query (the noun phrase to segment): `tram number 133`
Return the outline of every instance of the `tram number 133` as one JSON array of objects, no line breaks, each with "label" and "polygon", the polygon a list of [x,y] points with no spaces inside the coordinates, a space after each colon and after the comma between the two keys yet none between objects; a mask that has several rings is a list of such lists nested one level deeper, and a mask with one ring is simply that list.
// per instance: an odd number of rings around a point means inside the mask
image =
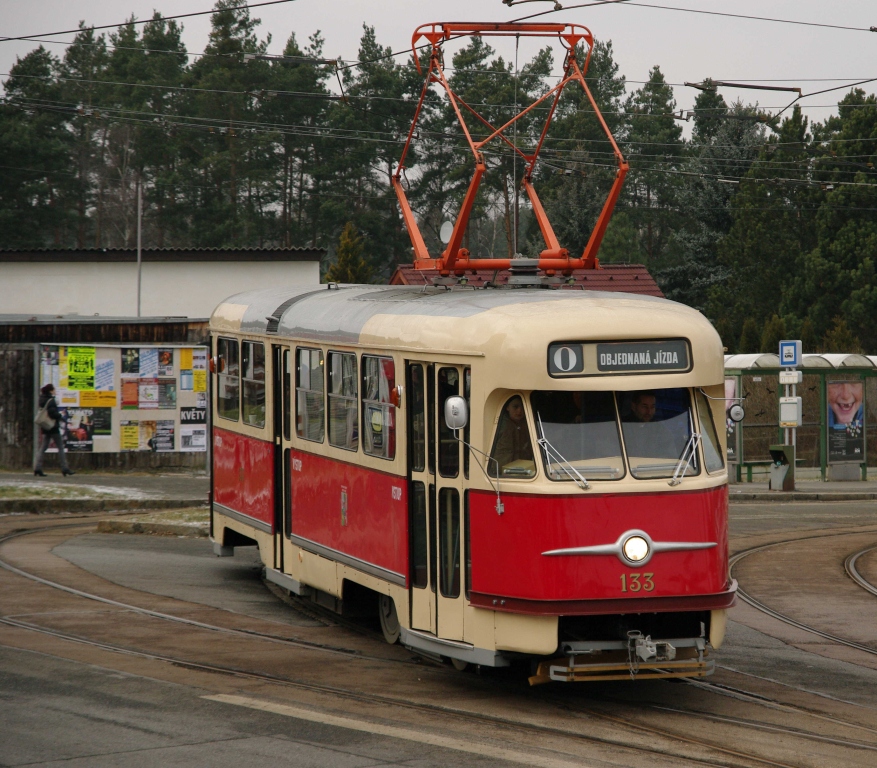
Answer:
[{"label": "tram number 133", "polygon": [[643,591],[650,592],[654,590],[653,573],[631,573],[627,574],[621,574],[621,592],[636,592]]}]

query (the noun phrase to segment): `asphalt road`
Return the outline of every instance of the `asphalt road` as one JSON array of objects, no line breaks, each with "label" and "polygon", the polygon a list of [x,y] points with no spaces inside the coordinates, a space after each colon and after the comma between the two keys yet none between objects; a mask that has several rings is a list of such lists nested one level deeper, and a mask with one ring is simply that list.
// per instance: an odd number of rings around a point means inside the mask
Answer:
[{"label": "asphalt road", "polygon": [[[64,660],[44,651],[7,647],[0,641],[0,700],[3,712],[0,728],[0,766],[96,766],[224,766],[264,768],[266,763],[297,767],[400,766],[448,768],[454,766],[508,766],[526,763],[512,751],[502,756],[471,739],[427,738],[423,729],[407,730],[390,722],[384,727],[342,712],[333,716],[286,707],[268,712],[254,710],[245,698],[238,701],[204,698],[209,692],[195,684],[173,683],[144,673],[128,674],[81,661]],[[214,558],[209,541],[182,538],[92,534],[73,538],[56,547],[52,553],[100,577],[123,586],[296,626],[314,626],[315,620],[293,612],[261,583],[256,549],[238,549],[235,558]],[[877,711],[877,670],[803,650],[735,619],[733,611],[726,640],[717,660],[722,668],[814,692],[828,700],[846,701]],[[731,551],[817,529],[838,529],[877,524],[877,504],[870,502],[755,503],[731,505]],[[577,765],[608,765],[597,758]]]}]

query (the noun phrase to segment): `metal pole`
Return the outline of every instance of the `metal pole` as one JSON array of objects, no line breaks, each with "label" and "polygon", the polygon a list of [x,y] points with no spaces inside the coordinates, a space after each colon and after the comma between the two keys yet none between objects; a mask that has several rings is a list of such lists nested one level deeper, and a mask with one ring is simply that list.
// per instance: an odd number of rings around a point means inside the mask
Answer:
[{"label": "metal pole", "polygon": [[142,190],[140,178],[138,176],[137,187],[137,317],[141,318],[141,289],[142,267]]}]

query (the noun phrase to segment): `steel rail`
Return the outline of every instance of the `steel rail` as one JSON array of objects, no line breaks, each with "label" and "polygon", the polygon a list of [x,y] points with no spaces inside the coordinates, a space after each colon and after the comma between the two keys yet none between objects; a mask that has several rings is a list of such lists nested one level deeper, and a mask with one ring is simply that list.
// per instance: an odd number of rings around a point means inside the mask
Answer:
[{"label": "steel rail", "polygon": [[854,582],[864,589],[872,594],[877,595],[877,587],[865,579],[858,571],[856,567],[856,562],[859,557],[877,549],[877,546],[873,546],[847,557],[844,563],[844,567],[846,572]]},{"label": "steel rail", "polygon": [[[872,655],[877,655],[877,648],[850,640],[819,629],[796,620],[771,608],[750,595],[740,587],[738,579],[738,587],[737,594],[743,601],[760,611],[789,625],[831,641]],[[729,569],[733,575],[733,567],[745,558],[755,553],[774,547],[802,541],[848,536],[861,535],[873,531],[849,531],[811,536],[805,536],[771,543],[751,548],[735,554],[729,561]]]}]

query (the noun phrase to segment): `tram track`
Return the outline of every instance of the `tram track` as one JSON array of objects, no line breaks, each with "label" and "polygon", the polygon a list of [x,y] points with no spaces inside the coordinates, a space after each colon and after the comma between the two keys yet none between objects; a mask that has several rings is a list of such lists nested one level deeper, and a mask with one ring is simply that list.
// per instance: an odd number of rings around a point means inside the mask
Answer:
[{"label": "tram track", "polygon": [[856,563],[860,557],[877,550],[877,546],[873,546],[862,550],[847,557],[844,562],[844,568],[849,577],[862,588],[877,597],[877,587],[865,579],[859,572],[856,567]]},{"label": "tram track", "polygon": [[[0,617],[1,624],[114,653],[119,653],[171,664],[178,667],[293,687],[301,690],[363,702],[403,708],[423,713],[478,720],[487,725],[529,729],[541,735],[555,736],[684,760],[698,765],[717,766],[761,765],[793,768],[790,764],[682,735],[677,730],[665,730],[579,705],[559,696],[540,696],[543,700],[574,714],[594,718],[645,736],[668,739],[723,755],[719,760],[707,760],[668,750],[635,746],[628,742],[586,735],[559,728],[553,729],[441,705],[411,701],[297,680],[282,676],[250,671],[232,666],[207,663],[101,641],[30,623],[12,616]],[[302,649],[343,655],[352,658],[391,663],[400,661],[381,657],[365,655],[357,651],[257,632],[218,626],[148,609],[79,590],[27,572],[0,559],[0,567],[19,576],[62,591],[159,620],[184,624],[195,630],[227,633],[250,639],[283,643]],[[726,717],[694,710],[647,705],[655,709],[706,721],[715,720],[740,728],[781,733],[790,737],[861,750],[877,751],[877,743],[833,738],[810,733],[802,729],[775,725],[768,726],[741,718]],[[46,526],[32,529],[19,530],[0,537],[0,544],[18,537],[49,530]],[[832,718],[823,718],[837,724],[877,734],[877,730]],[[85,528],[89,523],[78,522],[52,526],[50,530]],[[784,708],[787,713],[815,716],[805,709]],[[759,704],[765,704],[762,698],[742,691],[738,692]],[[712,683],[694,681],[707,688],[712,688]],[[771,707],[784,706],[770,701]],[[444,671],[439,665],[434,671]],[[506,681],[496,680],[499,686]]]},{"label": "tram track", "polygon": [[[761,612],[791,626],[843,646],[855,649],[870,655],[877,656],[877,648],[814,627],[773,609],[754,597],[738,586],[737,595],[746,603]],[[732,574],[735,566],[744,559],[754,554],[775,547],[804,541],[866,534],[873,532],[869,530],[858,530],[809,536],[805,536],[774,542],[753,547],[734,554],[729,561],[729,568]],[[848,558],[846,562],[853,561],[866,552],[875,548],[872,547]],[[873,586],[865,582],[871,589],[877,594]],[[854,578],[860,587],[864,585]]]},{"label": "tram track", "polygon": [[[777,768],[799,768],[793,764],[758,756],[683,735],[676,732],[634,723],[625,719],[587,708],[571,707],[569,703],[555,700],[548,696],[542,698],[550,703],[563,705],[566,710],[614,724],[637,733],[685,743],[690,746],[719,753],[725,757],[745,761],[741,763],[731,763],[727,759],[709,760],[663,749],[640,747],[619,739],[615,740],[577,733],[566,729],[536,726],[523,722],[435,704],[430,704],[301,681],[262,672],[249,671],[229,666],[198,662],[94,640],[10,618],[0,617],[0,624],[113,653],[167,663],[179,668],[230,676],[251,681],[264,682],[368,704],[379,704],[430,715],[438,714],[494,727],[512,728],[519,732],[531,732],[540,736],[554,736],[578,742],[620,748],[637,753],[677,759],[696,765],[738,768],[755,765]],[[877,751],[877,744],[835,741],[838,745]],[[801,737],[807,735],[798,729],[776,729],[790,736]]]}]

